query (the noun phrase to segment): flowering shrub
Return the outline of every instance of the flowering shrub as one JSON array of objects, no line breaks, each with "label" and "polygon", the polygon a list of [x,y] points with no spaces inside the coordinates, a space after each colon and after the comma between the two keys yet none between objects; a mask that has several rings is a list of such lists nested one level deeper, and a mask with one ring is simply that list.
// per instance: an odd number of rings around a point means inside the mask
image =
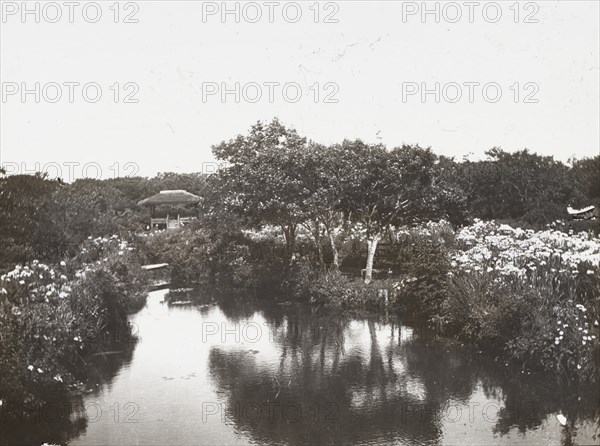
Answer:
[{"label": "flowering shrub", "polygon": [[599,374],[599,358],[600,282],[599,278],[600,240],[587,233],[566,233],[554,230],[539,231],[516,229],[491,222],[476,221],[473,225],[462,229],[457,235],[458,248],[452,255],[448,296],[440,315],[442,322],[447,323],[451,333],[487,348],[503,351],[526,366],[558,371],[572,379],[595,380]]},{"label": "flowering shrub", "polygon": [[116,237],[108,239],[87,240],[82,246],[79,254],[70,260],[62,261],[56,265],[48,265],[35,260],[25,265],[18,265],[12,270],[0,277],[0,336],[2,347],[0,366],[2,370],[0,400],[28,407],[42,403],[52,397],[64,393],[68,386],[83,378],[83,357],[107,342],[115,341],[117,336],[129,334],[127,314],[143,305],[146,293],[146,282],[131,246]]}]

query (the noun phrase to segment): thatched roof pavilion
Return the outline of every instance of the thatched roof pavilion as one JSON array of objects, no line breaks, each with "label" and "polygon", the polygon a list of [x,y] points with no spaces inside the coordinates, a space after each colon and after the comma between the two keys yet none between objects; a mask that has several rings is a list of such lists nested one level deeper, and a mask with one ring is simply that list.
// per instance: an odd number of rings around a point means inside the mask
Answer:
[{"label": "thatched roof pavilion", "polygon": [[[151,210],[151,217],[150,228],[159,228],[163,227],[167,229],[177,228],[184,225],[190,221],[197,218],[197,205],[202,201],[200,197],[184,190],[164,190],[152,196],[138,202],[139,205],[146,206],[150,206]],[[191,215],[183,215],[179,210],[166,212],[166,217],[158,217],[156,210],[157,206],[169,207],[178,206],[184,206],[193,210],[183,213]]]},{"label": "thatched roof pavilion", "polygon": [[174,204],[197,204],[201,201],[200,197],[184,190],[164,190],[152,196],[138,202],[139,205],[151,205]]}]

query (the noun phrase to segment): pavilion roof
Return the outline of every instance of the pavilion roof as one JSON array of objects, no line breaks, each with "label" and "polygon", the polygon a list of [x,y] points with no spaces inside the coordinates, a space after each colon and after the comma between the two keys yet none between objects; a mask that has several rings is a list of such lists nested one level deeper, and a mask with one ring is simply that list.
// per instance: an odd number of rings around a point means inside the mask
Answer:
[{"label": "pavilion roof", "polygon": [[173,204],[196,204],[202,201],[200,197],[184,190],[164,190],[152,196],[138,202],[139,205],[150,205]]}]

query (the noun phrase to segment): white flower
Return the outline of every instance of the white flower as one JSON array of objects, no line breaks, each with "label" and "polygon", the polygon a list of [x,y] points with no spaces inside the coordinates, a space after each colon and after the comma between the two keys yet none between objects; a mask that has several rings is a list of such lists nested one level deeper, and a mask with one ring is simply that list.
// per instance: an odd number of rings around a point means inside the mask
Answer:
[{"label": "white flower", "polygon": [[66,267],[66,263],[64,260],[60,262],[60,265],[64,267]]},{"label": "white flower", "polygon": [[41,368],[37,368],[37,372],[41,374],[42,372],[43,374],[43,370]]},{"label": "white flower", "polygon": [[27,370],[33,371],[34,367],[31,365],[30,364],[27,368],[29,369]]},{"label": "white flower", "polygon": [[582,368],[581,365],[578,364],[577,367],[578,370]]}]

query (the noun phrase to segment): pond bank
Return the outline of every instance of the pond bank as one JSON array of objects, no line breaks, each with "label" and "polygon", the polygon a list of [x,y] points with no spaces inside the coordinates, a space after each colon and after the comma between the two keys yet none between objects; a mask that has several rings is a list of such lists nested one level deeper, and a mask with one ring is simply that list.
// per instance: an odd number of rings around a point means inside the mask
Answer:
[{"label": "pond bank", "polygon": [[[529,375],[457,347],[434,345],[419,337],[418,330],[396,318],[354,316],[301,303],[280,306],[272,302],[234,302],[230,299],[202,307],[191,305],[172,306],[165,302],[165,291],[151,292],[146,307],[129,319],[139,338],[128,353],[99,357],[90,365],[96,372],[81,400],[86,422],[77,430],[60,433],[69,445],[104,444],[307,444],[346,443],[384,445],[392,441],[419,445],[470,442],[480,444],[589,444],[596,441],[598,416],[597,390],[581,389],[577,394],[567,387]],[[563,415],[567,421],[563,427],[556,415]],[[56,437],[45,436],[44,441],[56,441]]]}]

